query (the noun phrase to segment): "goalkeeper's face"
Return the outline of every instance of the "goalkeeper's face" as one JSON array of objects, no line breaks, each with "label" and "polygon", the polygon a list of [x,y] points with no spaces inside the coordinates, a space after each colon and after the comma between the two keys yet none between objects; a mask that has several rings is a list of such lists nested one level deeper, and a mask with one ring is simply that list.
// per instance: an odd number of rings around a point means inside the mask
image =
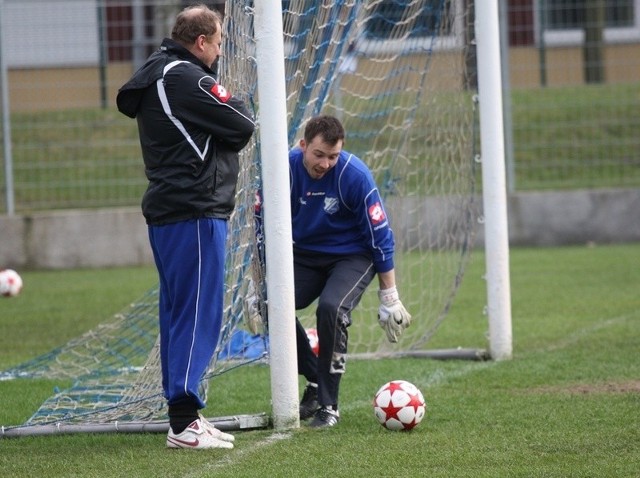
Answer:
[{"label": "goalkeeper's face", "polygon": [[342,149],[343,141],[339,140],[336,144],[332,145],[324,141],[322,137],[318,134],[310,143],[306,143],[304,139],[300,140],[300,146],[303,152],[303,163],[306,170],[310,177],[314,179],[319,179],[326,175],[336,164],[339,156]]}]

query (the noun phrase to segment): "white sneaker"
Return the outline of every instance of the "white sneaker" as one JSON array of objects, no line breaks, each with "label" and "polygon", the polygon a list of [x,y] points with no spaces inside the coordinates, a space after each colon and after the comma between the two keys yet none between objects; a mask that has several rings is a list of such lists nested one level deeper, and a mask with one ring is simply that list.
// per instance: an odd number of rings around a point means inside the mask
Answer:
[{"label": "white sneaker", "polygon": [[234,447],[232,442],[220,439],[214,436],[210,429],[211,424],[208,426],[203,423],[201,419],[196,419],[182,432],[176,435],[170,427],[166,442],[167,448],[202,449],[223,448],[230,449]]},{"label": "white sneaker", "polygon": [[210,433],[216,438],[223,441],[231,442],[235,442],[235,437],[232,435],[224,432],[218,429],[210,422],[204,417],[200,414],[200,420],[205,428],[207,428]]}]

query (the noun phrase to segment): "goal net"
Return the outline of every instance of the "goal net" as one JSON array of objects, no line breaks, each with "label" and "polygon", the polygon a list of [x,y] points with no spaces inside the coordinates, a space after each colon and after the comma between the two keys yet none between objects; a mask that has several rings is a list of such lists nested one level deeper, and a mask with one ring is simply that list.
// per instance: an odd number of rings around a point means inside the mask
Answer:
[{"label": "goal net", "polygon": [[[333,114],[341,119],[346,130],[345,148],[365,161],[373,171],[395,234],[397,282],[402,299],[414,320],[397,345],[389,344],[376,322],[378,302],[375,286],[371,286],[353,315],[353,324],[350,329],[349,354],[354,355],[380,355],[386,353],[405,353],[422,350],[446,313],[462,276],[474,230],[474,97],[468,86],[469,77],[466,70],[470,52],[467,42],[469,16],[463,5],[468,2],[439,0],[305,1],[283,1],[286,57],[287,108],[290,146],[300,138],[306,119],[318,113]],[[314,328],[315,318],[313,307],[299,315],[305,327]]]},{"label": "goal net", "polygon": [[[471,247],[476,222],[475,181],[476,112],[475,97],[467,69],[470,63],[469,15],[462,0],[283,0],[288,140],[291,147],[298,141],[307,119],[319,113],[333,114],[343,121],[347,135],[345,147],[369,164],[379,185],[396,238],[396,276],[403,302],[415,319],[397,344],[390,344],[377,323],[377,288],[371,286],[354,312],[350,335],[350,355],[366,357],[424,352],[432,335],[445,317],[462,278]],[[72,378],[73,386],[50,397],[24,425],[3,428],[3,434],[53,427],[76,425],[90,431],[103,424],[148,423],[166,418],[166,407],[162,396],[157,336],[157,289],[153,289],[113,318],[58,349],[0,374],[1,379],[38,376]],[[223,332],[203,388],[213,378],[246,363],[268,362],[268,334],[250,335],[244,321],[250,278],[260,298],[264,289],[260,244],[254,230],[254,194],[260,186],[260,127],[241,157],[242,168],[237,189],[237,208],[230,219]],[[257,87],[253,0],[228,0],[224,6],[225,32],[220,77],[224,85],[251,105],[260,124],[270,120],[261,115]],[[148,4],[155,11],[150,29],[161,39],[181,3],[152,1]],[[298,313],[305,327],[314,328],[314,308]]]}]

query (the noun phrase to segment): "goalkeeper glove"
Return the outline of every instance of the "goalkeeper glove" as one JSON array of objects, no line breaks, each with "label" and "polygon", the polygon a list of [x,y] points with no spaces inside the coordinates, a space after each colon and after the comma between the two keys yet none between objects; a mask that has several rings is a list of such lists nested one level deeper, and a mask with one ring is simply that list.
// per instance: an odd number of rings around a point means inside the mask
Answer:
[{"label": "goalkeeper glove", "polygon": [[378,314],[378,321],[380,325],[385,331],[389,342],[396,343],[403,332],[411,323],[411,316],[405,308],[400,299],[395,286],[391,288],[378,291],[380,303]]}]

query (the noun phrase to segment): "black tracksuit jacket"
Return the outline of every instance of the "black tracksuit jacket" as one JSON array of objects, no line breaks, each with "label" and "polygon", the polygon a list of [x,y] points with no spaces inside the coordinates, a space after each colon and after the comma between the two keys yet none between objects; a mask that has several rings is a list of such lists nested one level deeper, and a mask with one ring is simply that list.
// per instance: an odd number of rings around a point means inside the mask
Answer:
[{"label": "black tracksuit jacket", "polygon": [[229,93],[215,78],[213,70],[172,39],[164,39],[160,47],[118,92],[116,105],[122,113],[137,120],[143,159],[149,184],[142,201],[143,214],[148,225],[162,225],[201,217],[228,218],[234,207],[236,186],[239,169],[239,151],[247,145],[255,129],[255,124],[251,114],[243,102]]}]

